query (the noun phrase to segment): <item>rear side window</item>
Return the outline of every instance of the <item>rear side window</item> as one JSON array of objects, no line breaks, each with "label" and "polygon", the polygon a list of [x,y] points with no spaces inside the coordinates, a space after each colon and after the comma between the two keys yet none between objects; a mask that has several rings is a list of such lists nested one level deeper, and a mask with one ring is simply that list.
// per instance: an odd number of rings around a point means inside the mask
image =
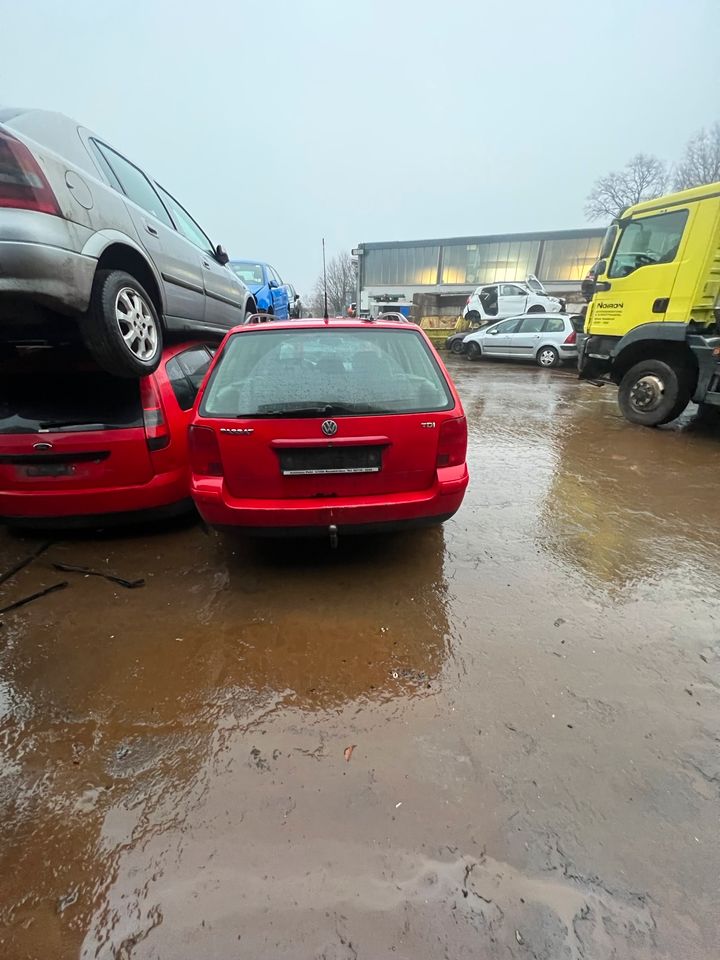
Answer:
[{"label": "rear side window", "polygon": [[166,365],[166,372],[179,406],[183,410],[188,410],[193,406],[199,389],[210,365],[211,357],[208,351],[203,348],[192,348],[171,359]]},{"label": "rear side window", "polygon": [[623,228],[608,274],[608,278],[619,278],[627,276],[641,267],[672,262],[676,257],[688,215],[688,210],[679,210],[627,222]]},{"label": "rear side window", "polygon": [[93,140],[93,144],[111,170],[122,190],[129,199],[169,227],[173,227],[172,222],[158,194],[142,171],[106,145]]},{"label": "rear side window", "polygon": [[544,331],[550,333],[561,333],[565,331],[565,326],[563,318],[559,317],[549,317],[545,322]]},{"label": "rear side window", "polygon": [[166,206],[169,210],[175,222],[178,231],[188,240],[204,252],[212,252],[213,248],[210,240],[198,225],[177,201],[162,188],[158,186],[159,191]]},{"label": "rear side window", "polygon": [[143,419],[138,382],[113,377],[103,373],[58,372],[28,371],[18,372],[0,372],[0,434],[37,433],[44,430],[56,432],[78,432],[142,427]]},{"label": "rear side window", "polygon": [[201,405],[201,414],[210,417],[246,417],[296,415],[318,416],[330,412],[349,415],[430,412],[450,409],[455,405],[452,393],[431,351],[421,336],[413,332],[377,329],[370,326],[360,330],[326,327],[320,329],[244,332],[231,338],[210,380]]},{"label": "rear side window", "polygon": [[539,314],[524,319],[520,325],[519,332],[524,333],[537,333],[541,332],[545,323],[545,317]]}]

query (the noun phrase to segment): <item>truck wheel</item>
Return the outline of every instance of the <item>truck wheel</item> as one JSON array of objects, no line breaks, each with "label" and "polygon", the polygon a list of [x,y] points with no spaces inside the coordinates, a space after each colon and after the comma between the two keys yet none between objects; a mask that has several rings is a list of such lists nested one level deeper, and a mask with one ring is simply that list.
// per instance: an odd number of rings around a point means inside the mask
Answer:
[{"label": "truck wheel", "polygon": [[480,359],[482,355],[482,351],[480,345],[475,341],[471,341],[467,346],[465,352],[466,356],[471,360],[476,360]]},{"label": "truck wheel", "polygon": [[95,277],[88,311],[80,320],[80,329],[84,342],[97,363],[108,372],[122,378],[140,378],[153,372],[159,365],[163,347],[162,327],[151,298],[140,283],[128,273],[118,270],[98,270]]},{"label": "truck wheel", "polygon": [[632,366],[623,377],[619,387],[618,400],[621,412],[628,421],[651,427],[668,423],[677,418],[687,406],[691,398],[690,378],[687,370],[682,366],[677,367],[660,360],[646,360]]}]

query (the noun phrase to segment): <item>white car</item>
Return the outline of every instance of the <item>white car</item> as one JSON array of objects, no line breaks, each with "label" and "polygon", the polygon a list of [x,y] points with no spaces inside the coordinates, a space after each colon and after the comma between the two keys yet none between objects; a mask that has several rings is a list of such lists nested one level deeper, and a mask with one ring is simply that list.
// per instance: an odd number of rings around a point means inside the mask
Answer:
[{"label": "white car", "polygon": [[556,367],[563,362],[577,360],[577,334],[573,318],[565,314],[536,312],[502,320],[470,334],[464,340],[464,353],[469,360],[492,357],[532,360],[544,368]]},{"label": "white car", "polygon": [[468,300],[462,315],[475,324],[483,320],[501,319],[527,313],[556,313],[561,311],[565,305],[557,298],[548,295],[539,280],[535,276],[529,275],[526,282],[505,282],[483,285],[477,288]]}]

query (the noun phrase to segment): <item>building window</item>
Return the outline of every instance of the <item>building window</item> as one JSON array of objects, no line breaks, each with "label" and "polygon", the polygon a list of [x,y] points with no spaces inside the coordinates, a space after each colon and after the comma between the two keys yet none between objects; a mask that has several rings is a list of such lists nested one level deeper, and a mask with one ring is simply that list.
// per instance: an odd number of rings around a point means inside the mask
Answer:
[{"label": "building window", "polygon": [[542,260],[538,276],[543,281],[581,281],[598,258],[602,237],[592,237],[590,238],[558,239],[551,239],[544,241]]},{"label": "building window", "polygon": [[461,245],[457,244],[447,245],[443,248],[443,261],[442,284],[472,284],[476,285],[501,281],[515,281],[522,280],[535,271],[541,242],[534,240],[503,240],[494,242],[480,242],[473,244]]},{"label": "building window", "polygon": [[431,285],[437,284],[437,271],[439,250],[439,246],[413,246],[403,247],[371,248],[365,252],[363,267],[363,281],[366,286]]}]

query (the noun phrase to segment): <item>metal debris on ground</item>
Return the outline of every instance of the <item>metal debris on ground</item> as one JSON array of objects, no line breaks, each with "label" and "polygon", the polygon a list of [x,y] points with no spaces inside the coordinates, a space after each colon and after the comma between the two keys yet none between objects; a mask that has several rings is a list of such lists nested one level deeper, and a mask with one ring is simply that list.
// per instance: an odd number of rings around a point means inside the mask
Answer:
[{"label": "metal debris on ground", "polygon": [[131,589],[145,586],[145,578],[138,578],[130,580],[120,577],[111,573],[95,570],[84,566],[57,562],[53,562],[53,567],[59,571],[80,573],[87,576],[95,576],[100,577],[124,587]]},{"label": "metal debris on ground", "polygon": [[29,555],[16,563],[0,575],[0,584],[2,584],[36,559],[52,545],[49,541],[39,546]]},{"label": "metal debris on ground", "polygon": [[66,581],[62,581],[12,603],[4,607],[0,608],[0,614],[6,613],[12,611],[43,597],[49,594],[65,589],[70,584]]}]

